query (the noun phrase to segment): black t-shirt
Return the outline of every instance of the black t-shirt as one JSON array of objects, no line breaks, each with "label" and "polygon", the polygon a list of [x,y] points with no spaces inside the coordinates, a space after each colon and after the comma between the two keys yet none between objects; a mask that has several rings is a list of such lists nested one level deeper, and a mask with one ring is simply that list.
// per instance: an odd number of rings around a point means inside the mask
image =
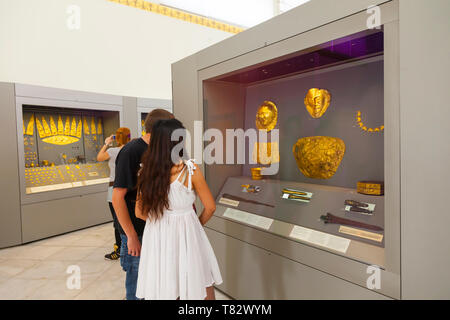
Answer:
[{"label": "black t-shirt", "polygon": [[[145,221],[135,217],[135,207],[137,192],[136,186],[137,184],[137,175],[140,168],[141,160],[144,153],[148,147],[147,143],[142,138],[138,138],[131,141],[124,146],[120,151],[116,159],[115,177],[114,184],[114,188],[126,188],[127,192],[125,196],[125,199],[130,217],[138,236],[142,236],[145,225]],[[119,229],[122,234],[125,234],[121,226]]]}]

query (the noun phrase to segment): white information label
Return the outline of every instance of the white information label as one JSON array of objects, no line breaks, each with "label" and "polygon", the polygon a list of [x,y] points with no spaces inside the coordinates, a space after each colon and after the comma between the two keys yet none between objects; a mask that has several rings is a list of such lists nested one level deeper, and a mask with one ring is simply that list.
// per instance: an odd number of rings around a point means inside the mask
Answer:
[{"label": "white information label", "polygon": [[101,178],[103,179],[88,180],[84,181],[84,185],[92,185],[104,183],[109,183],[109,178]]},{"label": "white information label", "polygon": [[238,207],[239,205],[239,201],[237,201],[225,198],[221,198],[219,201],[220,204],[228,205],[229,206]]},{"label": "white information label", "polygon": [[271,226],[274,220],[269,218],[264,217],[235,209],[227,208],[224,213],[223,216],[231,219],[245,223],[251,225],[267,230],[270,229]]},{"label": "white information label", "polygon": [[349,227],[345,226],[341,226],[339,229],[339,232],[342,233],[362,238],[374,241],[379,242],[381,243],[383,239],[383,235],[359,229]]},{"label": "white information label", "polygon": [[343,253],[346,253],[350,244],[351,240],[329,234],[306,228],[298,226],[294,226],[290,235],[290,237],[309,243],[319,246],[323,247]]}]

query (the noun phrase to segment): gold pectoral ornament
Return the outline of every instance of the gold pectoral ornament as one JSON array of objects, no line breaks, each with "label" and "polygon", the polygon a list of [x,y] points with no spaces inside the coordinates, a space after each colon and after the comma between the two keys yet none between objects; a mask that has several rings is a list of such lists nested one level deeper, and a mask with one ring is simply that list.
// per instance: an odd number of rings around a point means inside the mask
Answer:
[{"label": "gold pectoral ornament", "polygon": [[307,110],[312,117],[316,119],[321,118],[327,110],[330,104],[331,100],[331,95],[328,91],[324,89],[313,88],[308,91],[304,100],[305,105]]},{"label": "gold pectoral ornament", "polygon": [[278,116],[278,111],[276,106],[273,102],[269,101],[264,101],[262,105],[259,108],[256,114],[256,125],[257,129],[262,130],[269,132],[274,129],[277,124]]},{"label": "gold pectoral ornament", "polygon": [[299,169],[306,177],[316,179],[329,179],[333,177],[337,171],[345,153],[345,144],[343,140],[338,138],[316,136],[314,137],[308,137],[299,139],[293,147],[293,152]]}]

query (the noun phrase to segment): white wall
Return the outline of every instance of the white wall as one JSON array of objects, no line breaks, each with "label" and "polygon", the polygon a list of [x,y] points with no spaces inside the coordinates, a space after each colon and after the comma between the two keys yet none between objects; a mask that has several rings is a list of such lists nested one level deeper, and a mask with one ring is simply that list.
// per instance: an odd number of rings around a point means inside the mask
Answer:
[{"label": "white wall", "polygon": [[[130,96],[166,99],[171,99],[171,69],[170,64],[232,35],[228,33],[103,0],[0,0],[0,81],[22,83],[69,89]],[[78,5],[81,9],[81,30],[69,30],[66,23],[69,15],[66,11],[70,4]]]}]

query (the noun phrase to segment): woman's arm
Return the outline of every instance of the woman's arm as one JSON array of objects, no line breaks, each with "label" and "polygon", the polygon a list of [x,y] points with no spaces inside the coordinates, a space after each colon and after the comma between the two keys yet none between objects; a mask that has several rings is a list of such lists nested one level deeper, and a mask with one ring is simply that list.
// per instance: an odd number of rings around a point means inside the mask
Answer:
[{"label": "woman's arm", "polygon": [[99,152],[97,156],[97,161],[101,162],[104,161],[109,160],[110,158],[109,154],[107,153],[107,149],[110,144],[113,140],[113,135],[111,135],[111,136],[105,139],[105,143]]},{"label": "woman's arm", "polygon": [[196,168],[192,177],[192,182],[194,189],[199,197],[202,203],[204,208],[199,218],[202,225],[206,224],[212,216],[216,209],[215,201],[208,186],[204,177],[199,167],[195,164]]},{"label": "woman's arm", "polygon": [[143,214],[142,209],[142,200],[141,200],[139,195],[137,195],[136,201],[135,212],[135,216],[140,219],[146,221],[148,217],[148,215]]}]

